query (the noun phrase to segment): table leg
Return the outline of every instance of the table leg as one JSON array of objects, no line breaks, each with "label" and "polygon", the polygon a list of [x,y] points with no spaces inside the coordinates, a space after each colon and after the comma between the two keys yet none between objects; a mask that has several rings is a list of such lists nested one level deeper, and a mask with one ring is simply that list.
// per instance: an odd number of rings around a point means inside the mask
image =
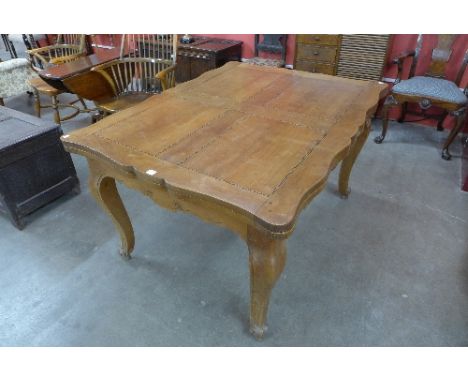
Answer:
[{"label": "table leg", "polygon": [[344,159],[341,165],[339,176],[339,192],[342,198],[347,198],[350,192],[349,183],[349,179],[352,168],[358,156],[366,141],[370,131],[370,127],[371,123],[370,120],[367,120],[364,127],[362,131],[353,141],[349,150],[348,155]]},{"label": "table leg", "polygon": [[271,292],[276,282],[284,268],[286,260],[286,240],[276,238],[268,234],[249,227],[247,237],[247,242],[249,250],[250,280],[250,292],[251,296],[250,307],[250,332],[258,339],[262,338],[266,329],[266,319]]},{"label": "table leg", "polygon": [[115,183],[115,179],[98,173],[93,167],[93,166],[90,162],[90,171],[89,186],[92,194],[97,201],[101,206],[105,212],[109,214],[113,221],[115,226],[121,237],[121,248],[120,253],[124,258],[129,258],[134,246],[135,241],[133,228],[129,217],[119,194]]}]

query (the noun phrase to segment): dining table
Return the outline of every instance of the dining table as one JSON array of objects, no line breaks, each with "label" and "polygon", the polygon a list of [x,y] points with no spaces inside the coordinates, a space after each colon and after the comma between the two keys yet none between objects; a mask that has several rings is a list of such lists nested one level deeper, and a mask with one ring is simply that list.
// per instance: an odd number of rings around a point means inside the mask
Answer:
[{"label": "dining table", "polygon": [[[61,138],[67,151],[86,157],[89,167],[89,188],[96,201],[111,218],[121,238],[121,256],[130,257],[135,243],[133,227],[116,187],[116,181],[141,192],[161,207],[194,215],[206,222],[222,226],[232,231],[245,241],[249,252],[250,284],[250,331],[258,339],[266,332],[267,312],[273,287],[285,267],[287,240],[294,232],[300,213],[325,188],[329,174],[339,163],[338,192],[344,199],[350,194],[349,181],[351,171],[368,136],[372,118],[381,99],[387,94],[387,85],[380,82],[356,80],[281,68],[274,68],[230,61],[223,66],[148,99],[138,105],[105,118],[91,126],[74,131]],[[148,235],[159,227],[148,227]]]}]

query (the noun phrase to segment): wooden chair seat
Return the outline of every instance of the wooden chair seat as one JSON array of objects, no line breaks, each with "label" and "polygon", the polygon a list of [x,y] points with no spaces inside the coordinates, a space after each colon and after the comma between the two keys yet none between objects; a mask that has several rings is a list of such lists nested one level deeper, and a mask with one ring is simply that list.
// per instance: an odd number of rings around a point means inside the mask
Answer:
[{"label": "wooden chair seat", "polygon": [[30,85],[40,93],[45,94],[51,96],[56,96],[64,92],[58,90],[52,86],[50,85],[41,78],[39,77],[35,77],[37,78],[34,78],[29,81]]},{"label": "wooden chair seat", "polygon": [[117,97],[112,97],[95,100],[97,107],[106,113],[114,113],[118,111],[126,109],[135,105],[145,100],[154,95],[155,94],[149,93],[129,93],[127,94],[122,94]]}]

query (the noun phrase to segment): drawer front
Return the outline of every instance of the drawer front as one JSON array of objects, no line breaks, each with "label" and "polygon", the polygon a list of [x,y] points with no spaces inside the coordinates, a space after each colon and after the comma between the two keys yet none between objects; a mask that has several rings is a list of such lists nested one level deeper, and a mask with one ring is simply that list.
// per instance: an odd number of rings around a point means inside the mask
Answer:
[{"label": "drawer front", "polygon": [[337,48],[333,47],[326,47],[314,45],[298,43],[297,46],[297,56],[296,56],[298,60],[308,59],[314,61],[318,61],[328,63],[335,63],[336,59],[337,52]]},{"label": "drawer front", "polygon": [[335,74],[335,65],[320,63],[310,61],[302,60],[297,60],[295,69],[300,70],[306,71],[314,73],[319,73],[333,75]]},{"label": "drawer front", "polygon": [[300,43],[309,44],[326,45],[330,45],[337,46],[339,43],[340,36],[338,35],[316,34],[313,34],[309,35],[297,35],[297,42]]}]

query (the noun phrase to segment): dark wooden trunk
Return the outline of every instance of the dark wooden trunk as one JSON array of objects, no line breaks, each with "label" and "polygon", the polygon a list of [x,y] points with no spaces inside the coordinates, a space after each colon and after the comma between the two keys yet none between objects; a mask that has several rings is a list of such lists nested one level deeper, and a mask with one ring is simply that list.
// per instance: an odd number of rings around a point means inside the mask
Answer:
[{"label": "dark wooden trunk", "polygon": [[199,36],[195,36],[193,42],[188,44],[179,43],[178,48],[176,75],[176,82],[181,83],[196,78],[205,72],[219,67],[230,61],[240,61],[241,57],[241,53],[242,41],[236,41]]},{"label": "dark wooden trunk", "polygon": [[38,118],[0,106],[0,211],[6,213],[18,229],[24,228],[23,217],[70,191],[79,192],[79,183],[74,166],[69,153],[64,150],[60,138],[62,131],[60,127],[51,122],[45,122]]}]

